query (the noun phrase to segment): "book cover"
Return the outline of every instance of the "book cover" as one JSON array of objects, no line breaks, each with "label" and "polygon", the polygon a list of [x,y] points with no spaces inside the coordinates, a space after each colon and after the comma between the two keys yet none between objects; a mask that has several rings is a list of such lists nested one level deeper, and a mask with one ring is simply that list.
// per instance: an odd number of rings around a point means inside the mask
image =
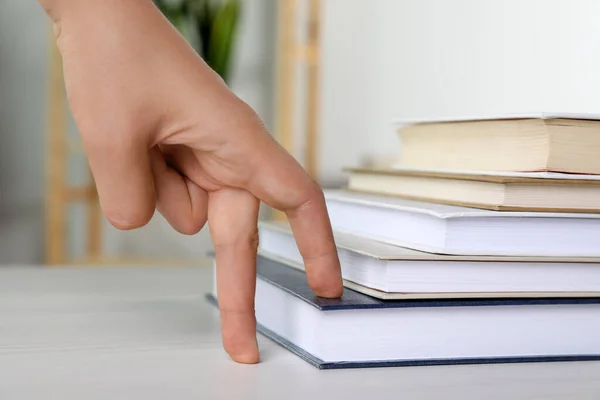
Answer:
[{"label": "book cover", "polygon": [[[349,289],[345,290],[343,297],[339,299],[326,299],[315,296],[306,281],[305,275],[300,271],[286,267],[275,261],[258,256],[257,268],[258,278],[288,293],[322,312],[326,312],[363,309],[440,307],[511,307],[523,305],[534,306],[557,305],[595,305],[600,304],[600,298],[569,298],[551,299],[547,298],[529,299],[511,298],[513,299],[457,300],[411,300],[387,301],[373,298]],[[307,352],[259,323],[257,329],[262,334],[317,368],[324,369],[413,366],[426,365],[477,364],[574,361],[600,360],[600,354],[580,355],[506,357],[445,359],[396,360],[357,362],[327,362]],[[213,294],[208,294],[207,299],[216,306],[218,301]]]}]

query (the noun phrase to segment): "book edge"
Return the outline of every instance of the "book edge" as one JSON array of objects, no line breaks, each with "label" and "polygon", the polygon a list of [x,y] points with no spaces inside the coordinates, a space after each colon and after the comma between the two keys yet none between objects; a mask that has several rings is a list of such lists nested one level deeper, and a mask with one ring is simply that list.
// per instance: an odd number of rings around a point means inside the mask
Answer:
[{"label": "book edge", "polygon": [[516,174],[512,175],[497,173],[480,173],[476,171],[444,170],[438,170],[416,169],[392,166],[388,169],[380,168],[352,167],[347,167],[342,170],[351,174],[398,176],[432,178],[453,180],[460,181],[472,181],[501,184],[518,184],[527,183],[543,185],[554,185],[558,184],[573,185],[600,186],[600,175],[555,174],[566,176],[561,178],[552,176],[533,175],[529,176]]},{"label": "book edge", "polygon": [[488,211],[513,212],[530,213],[545,213],[568,214],[589,214],[600,213],[600,208],[596,209],[566,208],[538,207],[532,207],[512,206],[501,204],[494,205],[490,204],[474,202],[463,202],[438,199],[427,197],[414,196],[395,194],[389,194],[373,191],[347,188],[349,192],[361,193],[408,200],[420,202],[426,202],[444,205],[472,208]]},{"label": "book edge", "polygon": [[[257,332],[316,368],[320,370],[346,369],[359,368],[388,367],[428,366],[439,365],[493,364],[504,363],[554,362],[591,361],[600,360],[600,355],[575,355],[553,356],[532,356],[510,357],[455,358],[451,359],[428,359],[365,361],[358,362],[354,361],[350,362],[327,362],[309,353],[257,322]],[[206,300],[214,306],[218,306],[217,299],[211,294],[206,294]]]},{"label": "book edge", "polygon": [[[320,305],[306,298],[281,284],[274,281],[267,276],[259,272],[258,277],[264,281],[284,291],[323,312],[365,309],[377,309],[386,308],[390,309],[399,308],[472,307],[521,306],[568,305],[600,305],[600,297],[521,297],[499,298],[487,298],[483,297],[475,298],[451,299],[439,298],[417,299],[400,299],[392,301],[383,301],[350,288],[347,289],[362,297],[368,298],[374,302],[368,304],[350,305],[345,304],[337,305]],[[288,269],[305,275],[305,271],[297,267],[290,266],[288,262],[277,259],[271,259],[263,255],[256,261],[260,263],[260,258],[262,258],[280,265],[279,267]],[[302,281],[306,284],[306,279]]]},{"label": "book edge", "polygon": [[[533,299],[540,298],[600,298],[600,292],[463,292],[445,293],[441,292],[423,293],[415,293],[387,292],[364,285],[347,279],[343,279],[343,283],[344,287],[365,295],[382,300],[411,300],[462,299],[466,300],[481,299],[514,298],[529,298]],[[292,268],[305,273],[304,268],[292,260],[269,253],[261,250],[258,255],[282,264],[287,267]]]},{"label": "book edge", "polygon": [[550,112],[530,112],[528,113],[507,113],[498,115],[478,116],[468,116],[450,117],[434,118],[412,119],[396,119],[391,121],[393,127],[398,128],[406,126],[422,124],[439,123],[464,122],[490,121],[499,120],[534,119],[559,119],[582,120],[600,121],[600,114],[590,113]]},{"label": "book edge", "polygon": [[412,300],[427,299],[431,300],[436,299],[462,299],[466,300],[477,299],[514,298],[575,298],[600,298],[600,292],[478,292],[432,293],[410,293],[386,292],[357,283],[348,280],[344,280],[344,286],[360,293],[384,300]]},{"label": "book edge", "polygon": [[[336,230],[333,235],[340,235],[351,236],[360,240],[379,243],[408,250],[420,254],[412,256],[382,256],[366,250],[356,248],[338,243],[336,243],[337,247],[351,252],[384,261],[457,261],[480,262],[529,262],[552,263],[600,263],[600,257],[551,257],[525,256],[521,257],[517,256],[483,256],[461,255],[442,254],[426,252],[396,245],[392,245],[367,237],[358,236]],[[278,221],[259,221],[259,229],[271,229],[289,236],[293,236],[291,229]],[[269,254],[268,252],[261,251],[261,252]]]},{"label": "book edge", "polygon": [[[354,204],[359,204],[369,206],[428,215],[442,219],[481,218],[491,217],[502,218],[549,218],[596,219],[600,219],[600,214],[586,213],[540,212],[506,211],[479,209],[420,201],[406,200],[415,204],[411,205],[396,204],[385,200],[391,200],[400,201],[405,200],[397,197],[369,194],[357,192],[352,192],[346,189],[337,189],[335,190],[326,190],[325,193],[326,200]],[[454,208],[458,210],[440,211],[434,209],[434,205]]]}]

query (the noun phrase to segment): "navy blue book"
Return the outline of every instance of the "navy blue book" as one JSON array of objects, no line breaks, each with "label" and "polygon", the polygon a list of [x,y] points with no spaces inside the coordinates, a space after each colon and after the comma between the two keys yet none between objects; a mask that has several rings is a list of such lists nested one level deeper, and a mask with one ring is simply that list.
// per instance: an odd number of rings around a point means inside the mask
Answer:
[{"label": "navy blue book", "polygon": [[[382,300],[370,297],[346,288],[342,299],[327,299],[316,297],[307,284],[305,274],[301,271],[259,255],[257,265],[258,274],[256,300],[258,331],[319,369],[455,364],[536,362],[600,360],[600,298],[557,298],[434,300]],[[208,297],[216,304],[216,294]]]}]

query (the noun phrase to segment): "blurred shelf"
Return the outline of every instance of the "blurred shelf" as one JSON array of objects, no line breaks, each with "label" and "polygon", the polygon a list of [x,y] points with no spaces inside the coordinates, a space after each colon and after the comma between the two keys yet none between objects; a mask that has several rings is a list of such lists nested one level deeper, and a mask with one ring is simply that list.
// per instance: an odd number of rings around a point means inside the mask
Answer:
[{"label": "blurred shelf", "polygon": [[194,259],[181,259],[134,257],[106,256],[100,256],[102,257],[84,258],[76,260],[69,264],[72,264],[85,267],[99,267],[97,266],[106,267],[181,267],[185,266],[190,267],[212,267],[213,263],[213,259],[210,257],[205,257]]},{"label": "blurred shelf", "polygon": [[86,257],[93,259],[101,256],[102,248],[102,241],[101,213],[97,192],[91,174],[88,170],[90,184],[79,186],[72,186],[67,181],[67,170],[68,160],[71,155],[86,155],[80,143],[68,138],[67,114],[68,110],[65,92],[61,56],[56,46],[54,34],[49,33],[49,73],[47,107],[46,164],[44,260],[46,265],[64,265],[70,262],[66,244],[67,230],[67,206],[73,203],[83,204],[86,208]]},{"label": "blurred shelf", "polygon": [[[318,181],[318,134],[320,87],[319,81],[320,65],[321,2],[317,0],[283,0],[277,3],[279,8],[278,19],[278,57],[276,105],[277,103],[275,136],[284,148],[298,159],[312,178]],[[306,83],[299,88],[296,83],[296,68],[306,68]],[[299,108],[297,103],[300,96],[299,89],[304,90],[306,104],[301,115],[296,115],[295,111]],[[294,123],[298,118],[306,123],[301,133],[302,137],[297,141]],[[298,141],[303,143],[303,158],[299,157],[295,150],[295,145]],[[272,218],[278,220],[285,220],[285,214],[277,210],[273,210]],[[305,28],[306,34],[301,38],[298,32],[299,23]]]}]

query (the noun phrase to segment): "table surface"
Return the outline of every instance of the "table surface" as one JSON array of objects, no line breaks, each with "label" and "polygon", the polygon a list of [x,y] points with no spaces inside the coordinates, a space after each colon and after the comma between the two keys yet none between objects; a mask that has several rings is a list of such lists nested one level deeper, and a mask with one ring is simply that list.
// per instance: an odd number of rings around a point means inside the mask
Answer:
[{"label": "table surface", "polygon": [[212,269],[201,267],[102,268],[74,267],[53,269],[37,267],[1,267],[0,272],[0,399],[175,399],[279,399],[342,398],[346,400],[372,398],[393,394],[408,399],[598,399],[600,395],[600,362],[416,367],[320,371],[263,337],[259,337],[262,358],[260,364],[251,366],[234,364],[221,349],[218,312],[203,299],[212,286]]}]

